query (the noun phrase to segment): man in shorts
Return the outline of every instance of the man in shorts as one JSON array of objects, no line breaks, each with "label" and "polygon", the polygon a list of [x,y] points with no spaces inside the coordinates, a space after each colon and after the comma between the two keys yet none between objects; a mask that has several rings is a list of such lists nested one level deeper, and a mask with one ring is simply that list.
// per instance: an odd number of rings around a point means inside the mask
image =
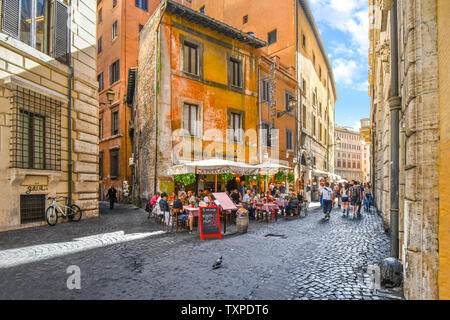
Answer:
[{"label": "man in shorts", "polygon": [[326,182],[324,187],[322,189],[322,195],[323,207],[323,211],[325,215],[325,219],[329,220],[331,211],[332,211],[333,191],[329,186],[330,186],[328,182]]},{"label": "man in shorts", "polygon": [[362,194],[361,189],[358,182],[354,180],[353,183],[353,185],[350,190],[351,202],[352,207],[353,211],[353,218],[357,218],[356,217],[358,213],[358,209],[360,209],[362,200]]}]

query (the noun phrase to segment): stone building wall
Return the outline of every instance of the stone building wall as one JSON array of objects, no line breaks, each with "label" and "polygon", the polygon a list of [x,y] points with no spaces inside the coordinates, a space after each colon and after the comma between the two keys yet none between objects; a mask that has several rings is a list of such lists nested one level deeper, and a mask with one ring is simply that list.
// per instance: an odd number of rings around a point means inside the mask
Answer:
[{"label": "stone building wall", "polygon": [[[438,39],[439,71],[439,103],[440,125],[440,154],[439,173],[440,177],[439,188],[439,198],[447,200],[450,193],[450,160],[450,109],[449,105],[450,97],[450,54],[449,56],[450,48],[450,1],[442,0],[438,0]],[[439,222],[439,274],[438,278],[439,294],[439,299],[450,299],[450,224],[450,201],[440,201],[439,205],[440,209]]]},{"label": "stone building wall", "polygon": [[[27,194],[39,194],[68,196],[68,83],[69,67],[53,58],[0,31],[0,183],[3,187],[0,197],[0,231],[41,225],[46,224],[45,220],[31,223],[21,224],[20,195],[26,195],[29,187],[37,191],[31,191]],[[98,85],[96,79],[96,0],[72,0],[71,5],[71,18],[72,61],[74,72],[72,86],[73,192],[74,203],[80,206],[83,211],[83,217],[98,217]],[[40,95],[44,98],[50,98],[61,103],[61,120],[57,125],[60,130],[61,140],[61,170],[20,169],[11,167],[10,147],[13,125],[12,112],[16,109],[9,99],[15,95],[15,88],[25,89]],[[45,207],[50,205],[47,199]]]},{"label": "stone building wall", "polygon": [[139,53],[135,103],[133,107],[132,116],[134,124],[133,151],[136,161],[135,176],[133,182],[133,197],[137,205],[142,205],[141,199],[149,199],[150,193],[154,191],[155,171],[154,166],[149,165],[155,162],[156,143],[155,134],[156,129],[155,124],[155,104],[157,96],[157,90],[155,90],[155,83],[156,77],[159,77],[158,71],[160,58],[157,54],[157,47],[159,43],[157,39],[157,32],[161,15],[160,11],[156,11],[155,13],[147,23],[140,34],[140,46]]},{"label": "stone building wall", "polygon": [[[400,136],[400,206],[400,254],[404,267],[404,294],[407,299],[435,299],[439,297],[437,278],[439,266],[438,255],[439,205],[439,173],[438,169],[439,142],[438,65],[437,36],[437,0],[412,0],[408,1],[398,0],[399,73],[400,95],[402,99],[399,128]],[[376,203],[384,218],[385,226],[389,227],[390,175],[390,110],[388,102],[390,94],[390,42],[391,32],[389,26],[391,1],[369,1],[369,11],[373,28],[371,32],[371,72],[369,78],[373,87],[372,98],[372,126],[375,136],[375,153]]]}]

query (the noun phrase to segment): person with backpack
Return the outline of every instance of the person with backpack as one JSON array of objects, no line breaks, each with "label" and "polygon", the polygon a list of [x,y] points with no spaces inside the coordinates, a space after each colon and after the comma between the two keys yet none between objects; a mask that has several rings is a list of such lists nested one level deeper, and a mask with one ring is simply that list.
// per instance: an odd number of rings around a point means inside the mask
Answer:
[{"label": "person with backpack", "polygon": [[353,214],[353,218],[356,218],[358,211],[358,210],[361,205],[361,189],[359,186],[357,181],[353,180],[353,184],[351,188],[350,189],[351,202]]},{"label": "person with backpack", "polygon": [[333,204],[332,206],[333,196],[333,191],[330,187],[330,186],[329,182],[326,182],[324,187],[321,188],[323,207],[323,211],[325,215],[325,219],[328,220],[330,219],[330,214],[332,210]]},{"label": "person with backpack", "polygon": [[358,186],[360,190],[360,199],[361,199],[360,203],[358,207],[357,214],[359,218],[361,215],[361,208],[364,202],[365,196],[364,198],[365,192],[365,188],[363,184],[359,182],[358,181]]}]

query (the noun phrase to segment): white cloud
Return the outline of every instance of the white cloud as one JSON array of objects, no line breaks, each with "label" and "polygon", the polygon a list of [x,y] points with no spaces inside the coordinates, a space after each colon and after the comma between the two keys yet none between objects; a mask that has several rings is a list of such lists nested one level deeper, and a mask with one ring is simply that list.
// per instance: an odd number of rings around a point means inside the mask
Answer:
[{"label": "white cloud", "polygon": [[341,59],[336,59],[333,63],[333,67],[335,79],[338,85],[342,85],[346,87],[349,87],[353,85],[355,81],[359,76],[360,68],[355,61],[351,60]]},{"label": "white cloud", "polygon": [[310,0],[311,7],[315,18],[317,22],[326,24],[330,28],[336,29],[349,35],[349,39],[359,54],[367,56],[368,48],[368,27],[369,29],[368,19],[367,0]]}]

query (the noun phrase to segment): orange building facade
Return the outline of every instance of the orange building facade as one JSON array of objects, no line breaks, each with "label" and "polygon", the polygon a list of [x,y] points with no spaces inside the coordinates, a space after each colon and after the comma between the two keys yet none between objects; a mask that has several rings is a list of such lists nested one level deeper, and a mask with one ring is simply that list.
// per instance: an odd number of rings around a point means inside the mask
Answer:
[{"label": "orange building facade", "polygon": [[313,199],[315,198],[314,191],[314,183],[323,178],[334,178],[334,162],[335,145],[334,141],[335,105],[337,94],[332,67],[317,27],[308,4],[307,0],[285,1],[262,0],[256,1],[214,0],[192,0],[192,8],[214,18],[222,21],[266,41],[269,45],[261,50],[271,57],[277,56],[283,65],[294,69],[294,79],[299,83],[294,93],[296,104],[298,134],[298,157],[295,172],[297,177],[301,180],[313,182]]},{"label": "orange building facade", "polygon": [[[99,117],[100,121],[99,144],[100,151],[99,170],[99,187],[100,199],[105,199],[106,190],[113,185],[119,192],[119,201],[127,201],[127,196],[130,192],[129,185],[131,185],[132,171],[129,162],[132,157],[129,124],[131,117],[131,110],[126,101],[129,70],[137,67],[139,44],[139,33],[160,3],[160,0],[144,0],[136,1],[114,0],[99,0],[97,10],[97,56],[100,110]],[[114,93],[113,101],[108,101],[108,92]],[[190,5],[188,1],[178,0],[186,5]]]},{"label": "orange building facade", "polygon": [[[133,106],[134,132],[133,139],[133,151],[136,160],[133,193],[136,202],[140,202],[156,191],[169,192],[174,191],[174,182],[169,173],[169,169],[175,165],[202,159],[217,158],[254,164],[259,163],[258,154],[258,78],[259,48],[264,47],[266,43],[218,21],[182,6],[173,1],[167,1],[165,6],[161,6],[141,31],[136,96]],[[205,177],[199,183],[199,188],[203,189],[211,177]]]}]

